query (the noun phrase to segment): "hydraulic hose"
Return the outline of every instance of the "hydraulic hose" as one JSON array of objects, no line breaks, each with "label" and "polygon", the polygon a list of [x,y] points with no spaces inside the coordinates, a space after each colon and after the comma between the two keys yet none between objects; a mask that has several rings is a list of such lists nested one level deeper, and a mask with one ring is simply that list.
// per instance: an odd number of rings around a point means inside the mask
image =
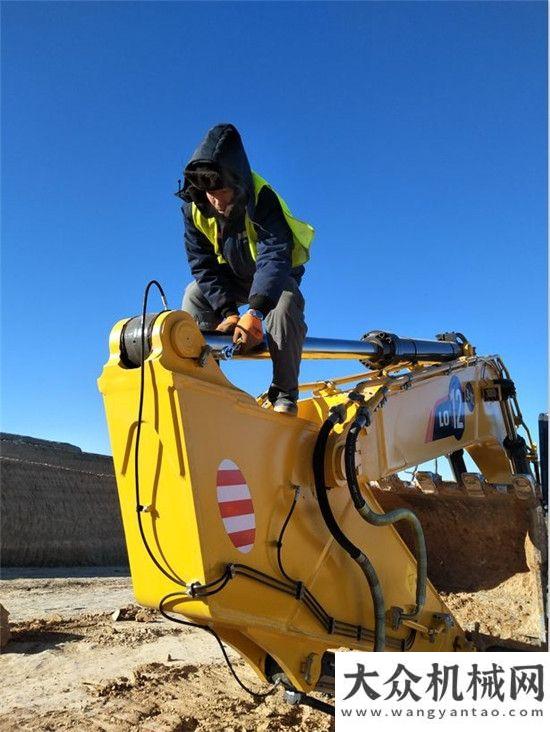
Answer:
[{"label": "hydraulic hose", "polygon": [[368,409],[360,407],[353,423],[349,429],[345,445],[344,453],[345,473],[352,500],[359,514],[370,524],[374,526],[386,526],[401,520],[407,521],[411,524],[415,537],[417,571],[416,594],[416,604],[413,612],[400,614],[400,619],[412,619],[417,617],[425,603],[426,595],[427,569],[427,554],[424,533],[420,521],[414,512],[405,508],[399,508],[384,514],[379,514],[372,510],[361,494],[357,480],[355,460],[357,440],[361,429],[369,424],[370,420]]},{"label": "hydraulic hose", "polygon": [[358,564],[366,578],[370,589],[373,602],[375,622],[375,630],[374,651],[379,652],[384,651],[386,638],[385,623],[385,606],[382,588],[374,568],[369,559],[344,534],[339,527],[333,514],[328,500],[327,489],[325,482],[325,456],[327,442],[335,424],[341,421],[339,412],[333,412],[324,423],[321,428],[315,446],[313,456],[313,471],[317,498],[323,518],[331,534],[338,543],[351,557]]}]

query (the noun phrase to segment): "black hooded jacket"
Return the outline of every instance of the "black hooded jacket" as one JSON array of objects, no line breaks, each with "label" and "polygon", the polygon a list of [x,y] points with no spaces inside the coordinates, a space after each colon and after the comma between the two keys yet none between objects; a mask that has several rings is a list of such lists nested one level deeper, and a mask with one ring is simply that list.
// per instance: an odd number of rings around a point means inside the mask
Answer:
[{"label": "black hooded jacket", "polygon": [[[185,177],[182,197],[185,202],[182,208],[185,224],[185,245],[192,274],[211,307],[222,317],[238,312],[236,292],[249,291],[248,303],[251,307],[259,310],[265,315],[276,306],[289,274],[300,284],[304,270],[303,266],[291,268],[292,233],[285,219],[276,195],[267,186],[261,190],[256,204],[251,169],[238,131],[232,124],[220,124],[210,129],[193,154],[184,172],[203,166],[217,169],[236,191],[236,205],[227,219],[217,213],[207,200],[206,193],[193,186],[189,178]],[[227,264],[219,264],[212,245],[205,235],[195,227],[192,217],[192,202],[207,217],[217,216],[221,252]],[[257,260],[252,259],[245,228],[245,210],[253,223],[257,236]]]}]

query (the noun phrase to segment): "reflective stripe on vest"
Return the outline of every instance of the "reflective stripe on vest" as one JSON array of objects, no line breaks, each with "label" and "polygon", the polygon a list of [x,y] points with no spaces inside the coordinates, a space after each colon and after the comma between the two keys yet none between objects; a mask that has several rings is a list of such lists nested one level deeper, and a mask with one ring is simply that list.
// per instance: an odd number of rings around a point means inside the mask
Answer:
[{"label": "reflective stripe on vest", "polygon": [[[312,226],[294,217],[282,197],[260,176],[254,172],[252,172],[256,205],[262,188],[266,186],[274,192],[279,202],[285,219],[292,233],[293,238],[292,257],[292,268],[303,264],[309,260],[309,250],[315,233]],[[202,232],[214,247],[218,262],[225,263],[218,241],[218,229],[216,217],[207,217],[201,213],[197,206],[193,202],[192,207],[192,218],[197,229]],[[257,234],[253,223],[246,212],[245,217],[245,226],[251,254],[255,262],[257,258]]]}]

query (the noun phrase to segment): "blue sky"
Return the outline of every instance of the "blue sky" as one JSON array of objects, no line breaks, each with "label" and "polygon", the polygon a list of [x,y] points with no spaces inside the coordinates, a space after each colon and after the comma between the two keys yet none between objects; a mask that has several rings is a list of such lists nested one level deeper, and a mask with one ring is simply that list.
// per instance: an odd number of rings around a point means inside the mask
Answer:
[{"label": "blue sky", "polygon": [[[546,408],[547,156],[546,133],[546,4],[541,2],[186,3],[7,2],[2,4],[2,140],[3,430],[74,443],[89,451],[110,452],[102,402],[95,383],[107,355],[108,330],[119,318],[139,313],[144,284],[154,276],[163,283],[172,307],[177,307],[190,277],[182,244],[182,218],[174,193],[184,163],[205,131],[216,122],[233,122],[241,131],[252,165],[279,190],[295,214],[315,224],[317,235],[303,285],[310,336],[356,338],[372,328],[390,330],[405,336],[428,338],[443,330],[462,330],[483,354],[501,353],[513,374],[528,423],[535,429],[538,412]],[[270,364],[231,363],[226,370],[236,384],[256,395],[269,384]],[[301,373],[305,381],[355,371],[347,363],[306,362]]]}]

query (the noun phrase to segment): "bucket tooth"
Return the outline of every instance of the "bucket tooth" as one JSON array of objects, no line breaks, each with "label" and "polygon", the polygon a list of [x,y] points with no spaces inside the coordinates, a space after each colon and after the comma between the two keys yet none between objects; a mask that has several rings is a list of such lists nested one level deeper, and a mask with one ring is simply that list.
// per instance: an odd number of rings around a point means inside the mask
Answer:
[{"label": "bucket tooth", "polygon": [[532,476],[525,474],[516,474],[512,476],[512,484],[516,498],[523,500],[527,500],[536,495],[536,487],[535,482]]},{"label": "bucket tooth", "polygon": [[442,480],[441,475],[428,471],[418,471],[415,476],[416,486],[425,494],[435,494],[439,493],[442,486]]},{"label": "bucket tooth", "polygon": [[461,477],[462,483],[468,495],[472,497],[484,497],[485,495],[484,489],[485,481],[483,475],[479,473],[472,473],[464,472]]}]

